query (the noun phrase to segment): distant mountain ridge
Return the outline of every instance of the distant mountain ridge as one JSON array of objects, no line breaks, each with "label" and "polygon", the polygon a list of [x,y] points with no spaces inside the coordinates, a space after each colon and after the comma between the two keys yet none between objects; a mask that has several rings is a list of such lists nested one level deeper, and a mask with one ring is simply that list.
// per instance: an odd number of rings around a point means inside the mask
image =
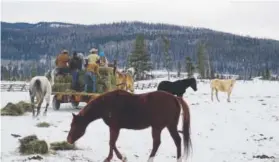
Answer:
[{"label": "distant mountain ridge", "polygon": [[126,57],[133,51],[133,43],[137,34],[143,33],[146,39],[148,52],[151,54],[151,58],[154,64],[154,68],[163,68],[163,48],[161,36],[167,36],[170,41],[170,53],[173,64],[174,69],[180,60],[183,65],[187,55],[196,61],[197,46],[200,41],[206,43],[206,50],[213,67],[216,71],[225,72],[238,73],[243,71],[243,69],[251,69],[257,71],[267,66],[275,73],[279,73],[279,41],[268,39],[261,39],[242,36],[212,30],[203,28],[186,27],[174,25],[159,24],[136,22],[123,22],[107,24],[89,25],[75,24],[59,22],[41,22],[33,24],[27,23],[15,23],[1,22],[2,35],[1,40],[1,59],[35,59],[43,55],[49,55],[54,56],[58,54],[61,49],[65,48],[71,51],[88,52],[91,47],[98,47],[104,50],[110,60],[115,59],[119,60],[120,65],[126,66]]}]

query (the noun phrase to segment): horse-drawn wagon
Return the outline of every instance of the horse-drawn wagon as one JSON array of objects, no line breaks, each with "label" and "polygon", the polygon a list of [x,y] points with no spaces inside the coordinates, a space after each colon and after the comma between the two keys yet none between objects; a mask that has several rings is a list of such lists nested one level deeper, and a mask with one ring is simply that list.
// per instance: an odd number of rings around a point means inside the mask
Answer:
[{"label": "horse-drawn wagon", "polygon": [[73,87],[71,86],[72,78],[70,74],[60,75],[56,76],[53,80],[52,91],[53,97],[52,106],[54,110],[59,110],[62,103],[71,103],[74,108],[77,108],[80,102],[84,102],[88,103],[90,100],[94,99],[100,95],[101,94],[105,92],[111,91],[117,88],[116,76],[115,76],[114,72],[114,68],[110,67],[100,67],[99,70],[99,74],[101,74],[97,76],[97,80],[96,91],[98,92],[93,93],[90,91],[92,88],[89,84],[88,89],[88,91],[84,92],[84,76],[85,72],[83,71],[82,70],[79,74],[78,88],[77,86],[73,91]]}]

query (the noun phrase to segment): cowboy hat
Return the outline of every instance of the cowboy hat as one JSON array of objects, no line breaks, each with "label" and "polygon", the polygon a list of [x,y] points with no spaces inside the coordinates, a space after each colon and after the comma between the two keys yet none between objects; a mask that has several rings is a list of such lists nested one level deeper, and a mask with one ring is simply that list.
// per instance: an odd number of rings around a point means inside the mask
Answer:
[{"label": "cowboy hat", "polygon": [[68,51],[64,49],[63,51],[62,49],[62,53],[70,53]]},{"label": "cowboy hat", "polygon": [[98,52],[98,49],[93,48],[89,51],[90,53],[94,52]]}]

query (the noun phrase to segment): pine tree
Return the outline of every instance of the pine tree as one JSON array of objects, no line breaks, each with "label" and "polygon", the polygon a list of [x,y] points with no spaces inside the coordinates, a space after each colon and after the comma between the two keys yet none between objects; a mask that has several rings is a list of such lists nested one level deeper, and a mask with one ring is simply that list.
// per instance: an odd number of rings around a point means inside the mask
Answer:
[{"label": "pine tree", "polygon": [[135,68],[135,75],[140,77],[140,79],[143,75],[143,72],[146,71],[148,71],[152,69],[152,64],[150,59],[150,55],[147,52],[147,51],[144,40],[144,36],[142,35],[138,35],[136,38],[135,44],[134,46],[134,50],[131,55],[130,55],[128,59],[129,61],[129,66]]},{"label": "pine tree", "polygon": [[204,59],[205,55],[204,57],[205,53],[205,45],[200,43],[198,46],[198,50],[197,54],[198,58],[198,68],[201,78],[205,78],[205,66]]},{"label": "pine tree", "polygon": [[35,65],[33,65],[31,69],[31,76],[32,78],[37,75],[37,71],[35,67]]},{"label": "pine tree", "polygon": [[177,76],[180,77],[181,73],[181,65],[180,61],[178,61],[177,68],[178,69],[177,72]]},{"label": "pine tree", "polygon": [[186,69],[188,77],[188,78],[192,77],[194,72],[194,68],[191,58],[187,56],[186,59]]},{"label": "pine tree", "polygon": [[162,37],[164,45],[164,67],[166,68],[168,75],[168,80],[170,79],[170,75],[169,74],[171,67],[171,60],[169,52],[170,45],[170,41],[165,37]]},{"label": "pine tree", "polygon": [[270,80],[271,76],[270,70],[267,68],[266,67],[265,74],[265,78],[266,80]]}]

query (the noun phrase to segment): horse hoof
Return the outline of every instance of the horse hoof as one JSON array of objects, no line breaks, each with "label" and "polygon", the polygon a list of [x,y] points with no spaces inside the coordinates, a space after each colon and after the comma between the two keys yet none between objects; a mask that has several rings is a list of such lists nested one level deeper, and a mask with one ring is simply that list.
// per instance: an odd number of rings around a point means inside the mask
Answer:
[{"label": "horse hoof", "polygon": [[127,162],[128,161],[126,156],[123,156],[122,154],[122,162]]},{"label": "horse hoof", "polygon": [[106,159],[102,162],[110,162],[110,160]]},{"label": "horse hoof", "polygon": [[181,156],[178,160],[177,158],[177,162],[182,162],[182,158]]}]

